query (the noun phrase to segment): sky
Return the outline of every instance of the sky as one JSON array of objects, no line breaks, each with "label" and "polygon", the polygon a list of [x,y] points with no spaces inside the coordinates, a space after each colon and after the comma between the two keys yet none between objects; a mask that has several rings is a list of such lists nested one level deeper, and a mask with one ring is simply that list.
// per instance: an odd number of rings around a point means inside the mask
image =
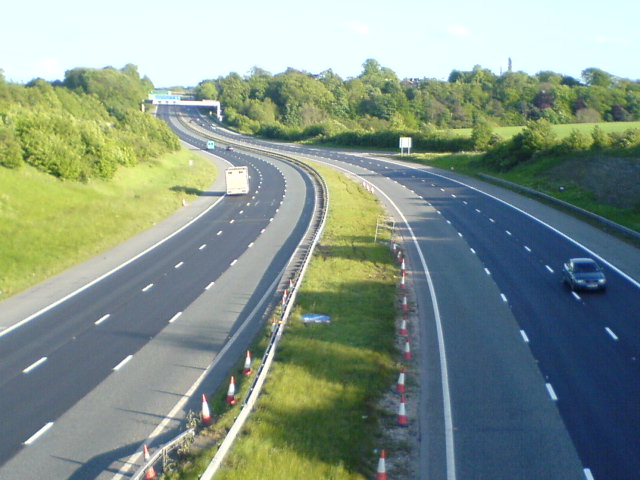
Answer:
[{"label": "sky", "polygon": [[477,64],[498,74],[507,69],[511,57],[513,70],[533,75],[541,71],[551,71],[579,78],[585,68],[599,68],[616,76],[636,80],[640,79],[640,1],[622,0],[609,4],[593,0],[539,0],[535,3],[513,0],[458,1],[406,0],[397,3],[391,0],[326,0],[314,3],[290,0],[251,0],[171,2],[164,0],[112,0],[108,2],[69,0],[7,2],[0,17],[0,66],[7,80],[23,84],[37,77],[51,81],[64,79],[65,71],[78,67],[101,68],[108,66],[120,68],[129,63],[136,65],[140,74],[149,77],[156,87],[194,86],[203,81],[236,72],[243,76],[256,66],[275,74],[283,72],[289,67],[315,74],[330,69],[344,79],[358,76],[366,59],[374,59],[397,74],[399,78],[431,78],[446,80],[453,70],[469,71]]}]

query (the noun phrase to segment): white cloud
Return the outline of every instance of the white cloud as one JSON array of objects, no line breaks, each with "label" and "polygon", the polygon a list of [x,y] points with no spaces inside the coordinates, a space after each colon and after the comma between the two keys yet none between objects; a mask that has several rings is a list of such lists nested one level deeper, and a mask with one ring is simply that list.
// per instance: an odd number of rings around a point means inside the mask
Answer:
[{"label": "white cloud", "polygon": [[53,58],[47,58],[40,61],[37,69],[41,74],[41,76],[46,79],[58,78],[62,78],[64,74],[64,71],[60,64],[60,60]]},{"label": "white cloud", "polygon": [[449,35],[459,37],[468,37],[470,34],[469,30],[465,27],[460,25],[448,25],[446,30]]},{"label": "white cloud", "polygon": [[349,30],[360,35],[367,36],[371,34],[371,28],[367,25],[362,23],[356,22],[351,22],[346,25],[346,26]]}]

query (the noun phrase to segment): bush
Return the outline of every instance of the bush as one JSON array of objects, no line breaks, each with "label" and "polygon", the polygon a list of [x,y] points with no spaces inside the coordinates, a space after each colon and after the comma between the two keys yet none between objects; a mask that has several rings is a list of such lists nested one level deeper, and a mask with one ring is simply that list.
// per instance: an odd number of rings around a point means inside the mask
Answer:
[{"label": "bush", "polygon": [[12,126],[0,124],[0,165],[9,168],[18,168],[23,164],[22,153],[20,146],[15,137],[14,130]]},{"label": "bush", "polygon": [[574,152],[585,151],[590,149],[594,142],[592,137],[577,130],[578,129],[573,129],[568,136],[564,138],[561,142],[560,147],[560,151],[569,152]]}]

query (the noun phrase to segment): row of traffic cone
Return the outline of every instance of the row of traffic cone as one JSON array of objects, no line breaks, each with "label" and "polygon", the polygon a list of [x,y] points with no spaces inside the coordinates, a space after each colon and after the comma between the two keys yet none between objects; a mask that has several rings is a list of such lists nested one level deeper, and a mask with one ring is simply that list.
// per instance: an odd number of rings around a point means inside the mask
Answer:
[{"label": "row of traffic cone", "polygon": [[367,191],[372,194],[375,193],[375,189],[372,185],[367,182],[363,181],[362,183],[362,187]]},{"label": "row of traffic cone", "polygon": [[[205,426],[212,425],[213,419],[207,398],[205,394],[202,394],[201,401],[201,424]],[[234,376],[231,376],[226,398],[226,403],[229,405],[236,405],[235,388],[235,380]],[[242,373],[245,376],[250,376],[252,372],[251,365],[251,352],[247,350]],[[147,479],[153,479],[157,478],[157,474],[153,465],[152,465],[146,470],[144,478]],[[143,452],[145,464],[149,461],[150,457],[149,451],[146,443],[143,447]]]},{"label": "row of traffic cone", "polygon": [[[398,332],[405,340],[402,356],[403,360],[407,361],[411,359],[411,353],[408,326],[408,313],[410,309],[408,303],[406,262],[402,251],[398,243],[392,242],[392,252],[396,260],[400,266],[400,279],[399,288],[402,292],[401,309],[403,313],[402,318]],[[409,423],[406,411],[406,387],[405,383],[406,373],[406,368],[403,366],[399,374],[395,388],[395,392],[400,394],[400,399],[396,423],[398,426],[407,427]],[[375,480],[388,480],[386,469],[386,452],[383,448],[380,453],[377,467]]]},{"label": "row of traffic cone", "polygon": [[[208,402],[205,394],[202,394],[202,399],[201,420],[203,425],[208,425],[211,423],[212,419]],[[229,405],[236,405],[236,398],[235,377],[231,375],[225,401]],[[242,372],[243,376],[249,376],[252,374],[251,363],[251,352],[247,350]]]}]

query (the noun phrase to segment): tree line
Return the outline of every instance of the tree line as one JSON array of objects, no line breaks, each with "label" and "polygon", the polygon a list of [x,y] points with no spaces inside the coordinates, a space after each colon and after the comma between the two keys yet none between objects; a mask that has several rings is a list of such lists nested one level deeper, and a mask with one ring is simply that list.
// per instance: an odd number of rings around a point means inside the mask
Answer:
[{"label": "tree line", "polygon": [[363,64],[362,73],[354,78],[343,79],[330,69],[317,74],[291,69],[275,75],[255,66],[245,77],[235,73],[212,80],[204,80],[194,89],[197,97],[220,100],[225,108],[227,123],[251,133],[277,133],[300,137],[320,133],[330,135],[344,131],[370,131],[394,129],[425,131],[434,128],[440,129],[472,127],[475,116],[482,115],[495,126],[524,125],[527,121],[545,119],[554,124],[562,123],[640,120],[640,81],[620,78],[597,68],[588,68],[583,71],[581,80],[547,70],[534,75],[509,71],[499,75],[477,65],[470,71],[452,71],[447,81],[431,79],[399,79],[391,69],[381,66],[376,60],[370,59]]},{"label": "tree line", "polygon": [[[354,78],[342,79],[330,69],[317,74],[291,69],[275,75],[255,66],[245,77],[236,73],[199,83],[194,92],[198,98],[218,99],[223,105],[227,124],[243,131],[268,138],[293,141],[308,139],[337,145],[369,147],[397,148],[398,136],[412,136],[414,149],[433,151],[487,151],[487,160],[501,168],[508,168],[540,152],[568,153],[587,150],[636,148],[640,141],[640,134],[633,130],[617,134],[607,134],[597,129],[589,136],[574,130],[568,138],[559,141],[553,134],[551,124],[640,120],[640,81],[621,78],[597,68],[586,68],[579,79],[549,71],[540,72],[534,75],[510,71],[498,75],[477,65],[470,71],[453,70],[446,81],[431,79],[399,79],[391,69],[381,66],[374,58],[364,62],[361,74]],[[524,132],[505,142],[491,130],[496,126],[523,126]],[[473,127],[472,138],[447,133],[445,129]]]},{"label": "tree line", "polygon": [[165,123],[141,111],[140,104],[154,86],[147,77],[140,78],[136,65],[129,64],[119,70],[111,67],[100,69],[77,68],[66,72],[64,81],[48,82],[37,78],[24,85],[7,82],[0,69],[0,166],[17,168],[24,164],[29,164],[45,172],[65,180],[86,181],[93,178],[111,179],[120,166],[130,166],[150,160],[162,154],[179,148],[178,140]]}]

